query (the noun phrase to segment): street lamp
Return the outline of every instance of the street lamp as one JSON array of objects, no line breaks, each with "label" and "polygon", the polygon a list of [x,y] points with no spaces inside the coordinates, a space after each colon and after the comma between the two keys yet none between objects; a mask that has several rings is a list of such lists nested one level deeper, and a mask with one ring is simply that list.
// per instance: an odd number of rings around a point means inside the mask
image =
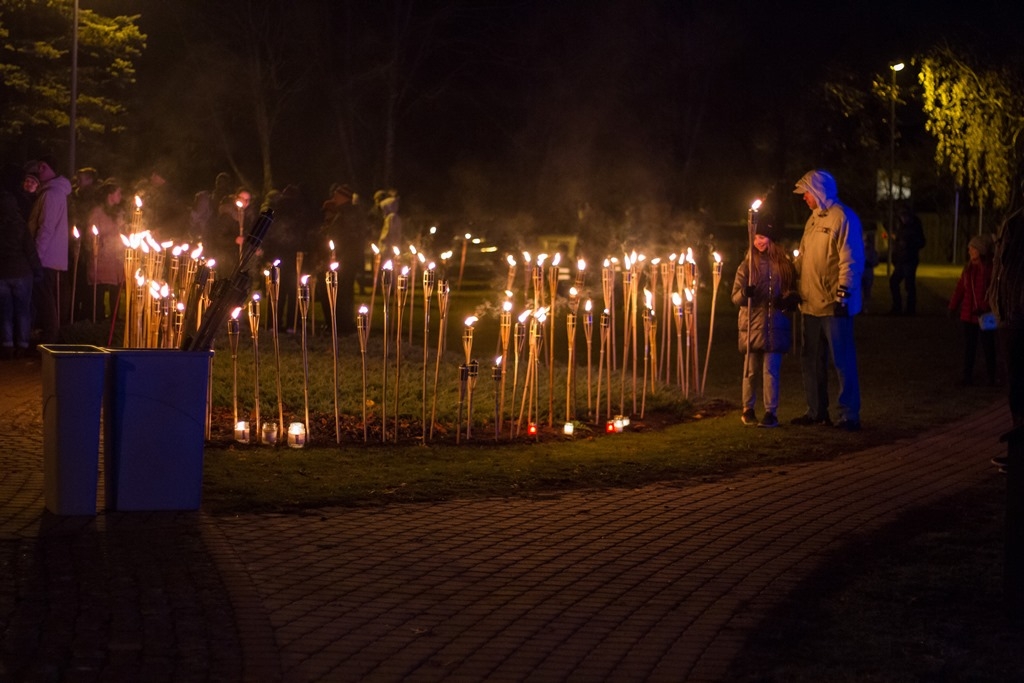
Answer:
[{"label": "street lamp", "polygon": [[888,254],[886,264],[886,275],[890,274],[891,270],[894,212],[894,190],[893,179],[895,171],[895,141],[896,133],[895,110],[897,97],[896,92],[896,74],[905,68],[905,64],[901,62],[889,65],[891,72],[890,108],[890,149],[889,162],[888,185],[889,204],[887,229],[888,235]]}]

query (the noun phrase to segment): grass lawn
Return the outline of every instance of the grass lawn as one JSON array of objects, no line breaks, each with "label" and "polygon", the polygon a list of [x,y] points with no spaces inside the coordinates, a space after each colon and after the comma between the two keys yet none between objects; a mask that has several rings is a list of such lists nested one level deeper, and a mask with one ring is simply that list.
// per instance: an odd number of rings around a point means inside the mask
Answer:
[{"label": "grass lawn", "polygon": [[[308,337],[311,444],[303,450],[236,444],[231,440],[232,366],[228,349],[218,349],[214,371],[214,440],[206,451],[204,507],[211,512],[302,509],[328,505],[367,505],[478,496],[518,496],[563,489],[638,485],[653,481],[722,476],[751,465],[773,465],[831,457],[907,436],[966,414],[1003,397],[1001,389],[956,387],[962,357],[959,322],[947,318],[944,307],[960,269],[947,266],[923,266],[919,275],[919,315],[908,319],[875,314],[889,308],[883,275],[868,314],[856,318],[864,429],[858,433],[794,428],[787,422],[804,412],[798,355],[791,354],[784,360],[779,429],[742,428],[738,411],[742,360],[736,341],[736,309],[720,294],[704,398],[684,399],[679,386],[661,386],[637,405],[645,407],[643,419],[631,410],[631,369],[626,373],[625,406],[633,421],[624,434],[604,435],[603,424],[578,420],[575,437],[563,436],[565,367],[556,360],[554,427],[549,429],[542,419],[540,437],[507,439],[507,427],[494,439],[495,383],[484,369],[477,383],[473,438],[455,442],[462,322],[471,312],[479,315],[473,357],[487,358],[497,346],[497,320],[487,316],[487,290],[470,290],[452,299],[447,353],[442,359],[435,440],[422,444],[423,328],[414,328],[413,343],[403,340],[398,443],[380,441],[382,346],[372,335],[368,352],[369,443],[363,443],[361,361],[357,340],[348,336],[339,341],[339,414],[342,425],[342,445],[336,445],[332,390],[333,360],[329,333]],[[298,335],[281,335],[285,421],[302,420],[303,404],[301,356]],[[264,420],[278,416],[271,342],[261,337],[261,413]],[[238,393],[241,415],[251,415],[253,389],[251,340],[240,344]],[[586,416],[585,350],[581,333],[576,406],[579,415]],[[432,321],[428,355],[428,403],[432,403],[437,321]],[[389,432],[393,434],[395,364],[391,356],[387,409]],[[543,365],[539,387],[542,418],[547,416],[547,380]],[[622,375],[612,376],[614,413],[618,411]],[[708,336],[704,321],[700,339],[702,361]],[[567,346],[563,326],[555,345]]]}]

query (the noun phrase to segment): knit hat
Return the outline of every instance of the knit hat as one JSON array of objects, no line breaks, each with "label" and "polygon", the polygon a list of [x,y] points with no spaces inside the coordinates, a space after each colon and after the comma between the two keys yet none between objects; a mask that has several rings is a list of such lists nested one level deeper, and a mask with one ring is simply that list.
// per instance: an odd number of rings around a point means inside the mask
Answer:
[{"label": "knit hat", "polygon": [[761,213],[756,213],[754,217],[754,231],[755,235],[762,235],[773,241],[777,241],[781,232],[776,226],[776,222],[774,218],[771,214]]},{"label": "knit hat", "polygon": [[991,236],[987,234],[980,234],[972,237],[969,242],[968,246],[976,249],[981,257],[986,257],[991,255],[993,245]]}]

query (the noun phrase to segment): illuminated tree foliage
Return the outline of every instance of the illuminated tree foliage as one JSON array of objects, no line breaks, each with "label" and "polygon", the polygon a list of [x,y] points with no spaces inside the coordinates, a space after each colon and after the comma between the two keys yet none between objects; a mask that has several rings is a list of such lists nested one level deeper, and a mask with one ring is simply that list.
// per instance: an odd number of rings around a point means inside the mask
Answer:
[{"label": "illuminated tree foliage", "polygon": [[[73,0],[0,0],[0,109],[0,138],[7,140],[29,134],[44,142],[65,139],[70,121],[71,60]],[[135,61],[144,49],[146,37],[135,24],[139,16],[107,17],[83,8],[79,14],[78,38],[78,110],[75,125],[80,138],[122,130],[128,91],[135,81]]]},{"label": "illuminated tree foliage", "polygon": [[936,137],[936,162],[951,173],[958,184],[966,188],[976,206],[990,206],[999,209],[1009,206],[1019,159],[1017,144],[1024,122],[1024,96],[1015,74],[1004,68],[977,68],[948,48],[940,48],[921,59],[919,79],[923,89],[923,106],[927,116],[926,129]]}]

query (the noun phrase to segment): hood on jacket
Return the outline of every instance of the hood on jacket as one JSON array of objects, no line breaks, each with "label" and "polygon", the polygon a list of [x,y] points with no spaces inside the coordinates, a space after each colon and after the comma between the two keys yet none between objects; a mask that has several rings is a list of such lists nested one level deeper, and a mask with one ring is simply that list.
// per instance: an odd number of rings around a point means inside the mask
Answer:
[{"label": "hood on jacket", "polygon": [[814,170],[808,172],[797,181],[793,192],[801,195],[809,191],[815,198],[820,210],[826,210],[838,202],[838,193],[835,179],[828,172],[821,170]]},{"label": "hood on jacket", "polygon": [[56,176],[41,185],[39,192],[51,190],[58,191],[65,196],[71,195],[72,190],[72,185],[69,179],[62,176]]}]

